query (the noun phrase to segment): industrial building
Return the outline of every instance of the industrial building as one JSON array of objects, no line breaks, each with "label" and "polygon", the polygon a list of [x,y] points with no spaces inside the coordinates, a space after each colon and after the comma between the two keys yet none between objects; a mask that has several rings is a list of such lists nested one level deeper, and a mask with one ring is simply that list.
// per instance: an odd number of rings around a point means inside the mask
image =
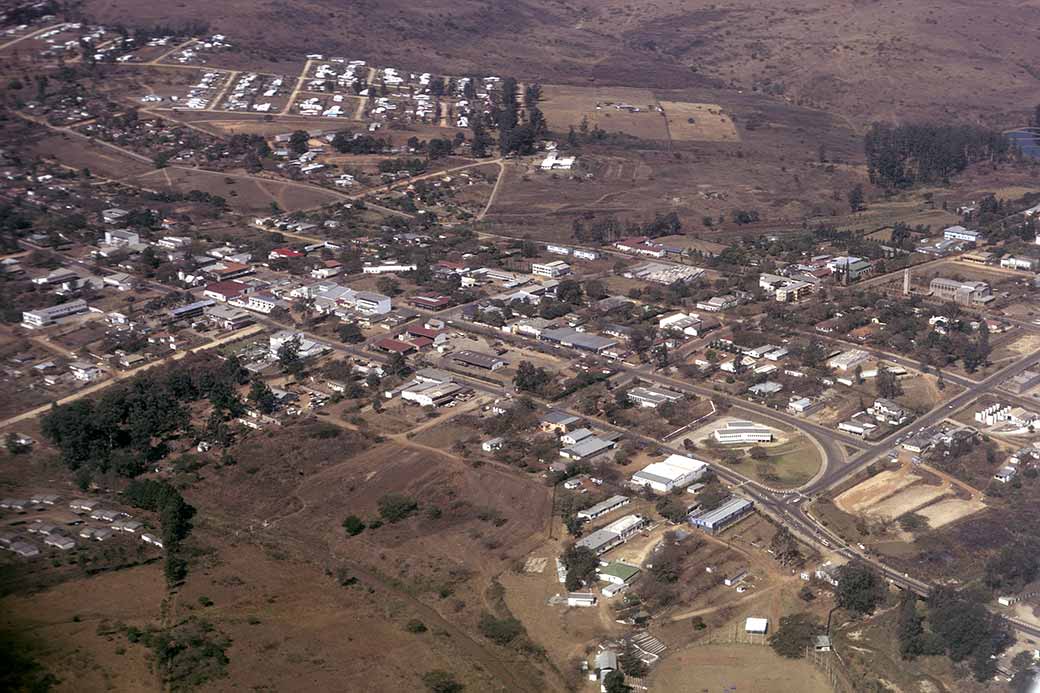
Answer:
[{"label": "industrial building", "polygon": [[556,329],[548,329],[541,332],[541,340],[557,343],[565,347],[569,347],[597,353],[601,353],[607,349],[617,346],[616,340],[580,332],[571,328],[560,328]]},{"label": "industrial building", "polygon": [[621,518],[610,524],[583,537],[576,542],[576,546],[586,548],[599,555],[625,542],[632,536],[640,531],[647,521],[643,516],[633,514]]},{"label": "industrial building", "polygon": [[638,486],[648,486],[653,490],[659,493],[668,493],[677,488],[683,488],[702,478],[709,468],[707,463],[696,459],[676,454],[672,454],[663,461],[651,464],[631,477],[631,483]]},{"label": "industrial building", "polygon": [[463,350],[451,354],[450,358],[454,361],[463,365],[475,367],[493,371],[504,367],[508,365],[507,361],[498,357],[473,351]]},{"label": "industrial building", "polygon": [[738,497],[732,497],[714,510],[703,512],[690,517],[689,521],[693,526],[698,527],[713,535],[722,531],[727,527],[741,519],[753,511],[755,505],[750,500]]},{"label": "industrial building", "polygon": [[863,350],[857,349],[853,349],[841,353],[831,358],[827,362],[827,366],[832,369],[844,372],[854,370],[856,366],[863,365],[870,357],[869,353]]},{"label": "industrial building", "polygon": [[599,503],[578,512],[577,517],[583,520],[593,520],[612,511],[622,507],[630,503],[629,497],[621,495],[615,495]]}]

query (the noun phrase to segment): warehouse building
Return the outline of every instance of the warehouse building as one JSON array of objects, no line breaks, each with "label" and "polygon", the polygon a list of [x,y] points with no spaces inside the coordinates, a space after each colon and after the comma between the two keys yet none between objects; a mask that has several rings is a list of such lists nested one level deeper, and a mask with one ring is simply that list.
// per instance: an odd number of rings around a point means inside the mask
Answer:
[{"label": "warehouse building", "polygon": [[610,348],[617,346],[616,340],[580,332],[571,328],[559,328],[542,331],[541,336],[542,340],[560,344],[565,347],[569,347],[597,353],[601,353]]},{"label": "warehouse building", "polygon": [[599,555],[623,543],[640,531],[647,522],[645,518],[634,513],[621,518],[606,526],[587,535],[576,542],[576,546],[586,548]]},{"label": "warehouse building", "polygon": [[617,441],[602,438],[592,435],[584,438],[575,444],[562,448],[559,453],[561,457],[577,461],[594,457],[607,451],[615,447]]},{"label": "warehouse building", "polygon": [[631,477],[631,483],[638,486],[647,486],[659,493],[668,493],[677,488],[683,488],[702,478],[709,468],[707,463],[696,459],[676,454],[672,454],[663,461],[651,464]]},{"label": "warehouse building", "polygon": [[576,513],[578,518],[586,521],[596,519],[601,516],[620,508],[630,503],[629,497],[622,495],[615,495],[603,501]]},{"label": "warehouse building", "polygon": [[752,512],[754,508],[753,502],[747,499],[736,497],[732,497],[714,510],[703,512],[689,517],[690,524],[700,528],[710,534],[717,534]]},{"label": "warehouse building", "polygon": [[457,363],[493,371],[504,367],[509,364],[506,360],[490,355],[468,350],[463,350],[451,354],[450,358]]},{"label": "warehouse building", "polygon": [[641,571],[638,567],[618,561],[612,561],[604,566],[600,566],[596,572],[597,578],[603,581],[618,585],[625,585],[630,583],[638,576]]}]

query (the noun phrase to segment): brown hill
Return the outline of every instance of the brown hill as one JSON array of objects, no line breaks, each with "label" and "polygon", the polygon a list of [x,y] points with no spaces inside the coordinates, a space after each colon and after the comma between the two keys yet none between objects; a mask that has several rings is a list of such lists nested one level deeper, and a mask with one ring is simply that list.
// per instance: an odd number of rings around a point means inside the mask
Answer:
[{"label": "brown hill", "polygon": [[842,114],[859,124],[878,118],[946,117],[1017,126],[1026,118],[1037,85],[1040,48],[1033,34],[1040,12],[1036,2],[861,0],[652,0],[636,3],[613,0],[584,4],[553,0],[486,1],[476,0],[292,0],[228,0],[218,3],[184,0],[174,3],[134,0],[85,0],[85,14],[102,22],[132,25],[179,24],[202,21],[254,51],[257,57],[284,60],[312,52],[339,54],[383,64],[450,73],[495,72],[550,83],[622,85],[675,89],[709,85],[761,90]]}]

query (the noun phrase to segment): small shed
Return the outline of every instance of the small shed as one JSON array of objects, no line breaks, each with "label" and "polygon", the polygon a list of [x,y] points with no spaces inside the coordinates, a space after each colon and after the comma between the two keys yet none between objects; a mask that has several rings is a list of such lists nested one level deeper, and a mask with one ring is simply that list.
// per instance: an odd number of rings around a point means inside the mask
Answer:
[{"label": "small shed", "polygon": [[755,634],[765,634],[768,629],[768,619],[763,618],[750,617],[746,619],[745,632]]}]

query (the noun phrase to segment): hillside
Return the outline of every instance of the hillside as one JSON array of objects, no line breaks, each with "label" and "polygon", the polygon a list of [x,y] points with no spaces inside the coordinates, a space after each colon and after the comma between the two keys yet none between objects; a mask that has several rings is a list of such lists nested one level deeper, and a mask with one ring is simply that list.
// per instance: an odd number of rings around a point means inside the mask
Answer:
[{"label": "hillside", "polygon": [[[87,16],[106,23],[183,25],[206,17],[210,27],[254,48],[257,57],[282,60],[313,52],[335,53],[408,68],[459,73],[474,71],[506,73],[547,83],[626,85],[670,89],[712,85],[745,90],[756,88],[843,115],[859,126],[871,120],[936,116],[980,119],[1007,126],[1021,124],[1030,108],[1040,50],[1031,33],[1040,11],[1034,2],[992,4],[978,0],[914,3],[897,0],[809,0],[800,3],[696,0],[584,4],[539,0],[504,3],[472,0],[400,2],[298,0],[292,3],[231,0],[217,5],[191,0],[175,3],[144,3],[133,0],[87,0],[82,7]],[[955,83],[957,99],[949,94]]]}]

